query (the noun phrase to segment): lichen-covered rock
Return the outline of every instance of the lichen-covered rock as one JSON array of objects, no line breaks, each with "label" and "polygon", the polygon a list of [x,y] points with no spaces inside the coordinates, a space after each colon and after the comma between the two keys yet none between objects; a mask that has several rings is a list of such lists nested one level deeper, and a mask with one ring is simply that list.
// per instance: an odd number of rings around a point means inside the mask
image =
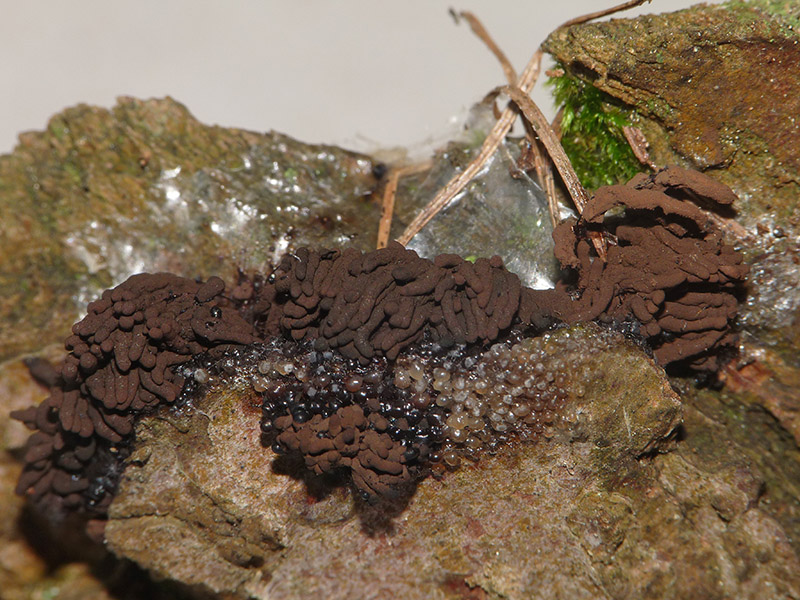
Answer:
[{"label": "lichen-covered rock", "polygon": [[0,157],[0,339],[0,360],[62,340],[89,300],[138,271],[166,271],[190,277],[218,275],[234,281],[238,269],[259,268],[299,245],[349,245],[364,249],[373,248],[380,208],[369,196],[379,181],[372,169],[380,163],[365,156],[328,146],[304,144],[279,133],[262,134],[198,123],[185,107],[171,99],[145,101],[122,97],[112,110],[80,105],[53,117],[46,131],[24,133],[14,153]]},{"label": "lichen-covered rock", "polygon": [[[721,402],[741,419],[724,421],[730,432],[759,437],[752,428],[764,426],[760,416],[767,415],[778,438],[789,435],[794,448],[800,447],[800,392],[800,266],[800,136],[798,79],[794,74],[800,51],[796,4],[790,0],[757,0],[710,6],[699,5],[685,11],[578,25],[553,32],[544,45],[565,70],[564,78],[580,83],[571,90],[580,90],[571,110],[624,116],[631,126],[641,131],[651,160],[657,165],[677,164],[696,167],[730,186],[740,198],[732,211],[723,211],[719,222],[726,241],[741,250],[750,269],[746,301],[741,305],[738,317],[740,360],[729,364],[721,375],[727,385],[723,392],[704,395],[704,402]],[[774,514],[797,514],[798,498],[786,488],[786,468],[793,473],[797,466],[796,451],[780,451],[781,467],[771,466],[770,500],[782,507]],[[767,444],[761,447],[766,458],[774,454]],[[709,452],[711,445],[704,445],[701,452]]]}]

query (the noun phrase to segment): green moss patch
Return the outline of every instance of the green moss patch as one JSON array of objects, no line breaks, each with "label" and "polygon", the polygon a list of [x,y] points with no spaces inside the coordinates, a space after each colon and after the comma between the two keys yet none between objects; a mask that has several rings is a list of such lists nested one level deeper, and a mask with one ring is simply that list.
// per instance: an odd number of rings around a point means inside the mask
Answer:
[{"label": "green moss patch", "polygon": [[643,168],[634,155],[623,133],[623,127],[630,126],[629,111],[612,102],[611,97],[574,75],[565,72],[561,76],[549,78],[556,104],[563,107],[561,122],[562,144],[584,186],[592,190],[604,185],[611,185],[627,181]]}]

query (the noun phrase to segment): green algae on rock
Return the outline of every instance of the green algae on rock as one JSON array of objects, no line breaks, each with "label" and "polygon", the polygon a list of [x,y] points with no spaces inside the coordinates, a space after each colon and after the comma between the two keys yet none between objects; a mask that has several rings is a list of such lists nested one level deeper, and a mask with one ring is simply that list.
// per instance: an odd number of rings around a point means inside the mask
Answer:
[{"label": "green algae on rock", "polygon": [[195,120],[185,107],[170,99],[144,101],[123,97],[112,110],[80,105],[51,118],[47,131],[24,133],[14,153],[0,157],[0,220],[3,224],[0,248],[0,360],[39,347],[43,331],[51,343],[63,338],[86,302],[102,290],[141,270],[166,270],[192,277],[207,277],[213,272],[233,279],[238,268],[262,267],[281,253],[303,244],[375,247],[371,231],[376,231],[380,208],[368,199],[377,182],[372,170],[377,163],[366,156],[327,146],[303,144],[279,133],[264,134],[205,125]]}]

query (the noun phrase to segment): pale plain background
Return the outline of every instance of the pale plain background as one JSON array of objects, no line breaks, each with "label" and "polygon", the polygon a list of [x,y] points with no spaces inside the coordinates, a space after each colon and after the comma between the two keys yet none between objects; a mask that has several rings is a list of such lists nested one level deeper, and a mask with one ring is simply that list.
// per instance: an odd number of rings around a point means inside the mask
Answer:
[{"label": "pale plain background", "polygon": [[[81,102],[110,108],[120,94],[143,98],[173,96],[203,122],[260,131],[277,130],[304,141],[331,143],[366,151],[397,146],[416,148],[429,145],[459,125],[469,107],[505,79],[495,59],[464,23],[457,26],[447,9],[474,11],[519,72],[547,33],[569,18],[611,5],[616,0],[562,0],[555,2],[500,0],[404,0],[390,3],[373,0],[219,0],[139,0],[119,3],[106,0],[36,1],[0,0],[0,153],[11,152],[20,131],[45,128],[50,115]],[[691,0],[657,0],[619,16],[678,10],[697,3]],[[533,95],[546,114],[553,115],[551,101],[540,83]]]}]

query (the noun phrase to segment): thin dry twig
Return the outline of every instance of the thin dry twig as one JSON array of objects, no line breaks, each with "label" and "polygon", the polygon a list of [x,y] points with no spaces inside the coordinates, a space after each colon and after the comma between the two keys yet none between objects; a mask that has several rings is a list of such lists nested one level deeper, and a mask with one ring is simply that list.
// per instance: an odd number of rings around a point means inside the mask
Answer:
[{"label": "thin dry twig", "polygon": [[[526,139],[525,144],[517,161],[516,167],[525,172],[535,169],[538,180],[541,187],[545,192],[548,202],[548,211],[553,229],[557,225],[557,221],[556,217],[559,212],[555,197],[552,177],[552,173],[549,162],[546,160],[539,143],[535,138],[535,134],[530,127],[526,126]],[[551,187],[553,192],[551,197]]]},{"label": "thin dry twig", "polygon": [[526,172],[534,170],[540,186],[545,192],[548,204],[548,211],[552,227],[556,228],[560,211],[555,192],[555,184],[553,179],[551,162],[547,159],[540,141],[536,137],[535,132],[529,124],[525,123],[526,135],[526,140],[516,164],[516,168]]},{"label": "thin dry twig", "polygon": [[512,85],[516,84],[518,77],[512,64],[500,48],[494,41],[478,18],[471,12],[467,11],[463,11],[457,14],[453,12],[453,15],[456,19],[461,18],[465,19],[473,32],[488,48],[495,56],[500,64],[505,74],[507,81]]},{"label": "thin dry twig", "polygon": [[635,156],[639,162],[653,170],[658,168],[649,156],[647,139],[641,130],[632,126],[623,126],[622,131],[625,138],[632,150]]},{"label": "thin dry twig", "polygon": [[[556,195],[555,181],[553,174],[552,163],[549,161],[545,161],[544,185],[554,229],[560,217],[560,208],[558,199]],[[560,124],[564,109],[562,106],[551,124],[554,134],[559,141],[561,140],[561,131]]]},{"label": "thin dry twig", "polygon": [[588,13],[567,21],[560,26],[557,30],[575,25],[584,23],[595,19],[600,18],[642,5],[642,4],[651,2],[653,0],[630,0],[615,6],[591,13]]},{"label": "thin dry twig", "polygon": [[[493,93],[506,93],[521,111],[525,119],[531,126],[545,147],[553,163],[558,171],[579,214],[583,211],[590,198],[586,190],[582,185],[555,133],[544,115],[528,94],[513,86],[502,86],[493,91]],[[590,232],[589,236],[593,243],[598,255],[602,260],[606,260],[606,251],[605,244],[599,232]]]},{"label": "thin dry twig", "polygon": [[[478,155],[461,173],[453,177],[421,211],[398,239],[401,244],[405,245],[474,178],[494,153],[511,128],[516,117],[513,107],[507,106],[485,140]],[[515,88],[527,95],[537,80],[540,69],[543,52],[540,46],[536,51],[517,80]],[[562,24],[557,30],[611,14],[640,5],[651,0],[631,0],[610,8],[578,17]],[[496,47],[482,24],[476,33],[491,48]],[[604,244],[595,244],[602,248],[601,256],[605,256]],[[498,47],[495,56],[505,56]],[[475,22],[479,23],[475,17],[471,15]],[[472,27],[472,19],[468,19]],[[508,77],[509,72],[504,68]],[[587,193],[583,190],[583,197]]]},{"label": "thin dry twig", "polygon": [[376,247],[379,249],[387,246],[390,234],[393,216],[395,200],[400,177],[406,176],[418,173],[431,168],[432,163],[431,159],[424,162],[395,169],[390,172],[384,191],[382,211],[379,227]]},{"label": "thin dry twig", "polygon": [[[446,184],[412,222],[398,240],[401,244],[405,245],[443,208],[473,179],[496,150],[511,128],[517,116],[513,108],[507,106],[485,140],[478,155],[465,169]],[[542,50],[537,50],[521,75],[518,83],[520,89],[529,92],[536,80],[538,75],[542,54]]]},{"label": "thin dry twig", "polygon": [[543,172],[540,176],[548,202],[549,213],[551,218],[551,224],[554,230],[558,223],[560,210],[556,195],[555,182],[553,175],[551,164],[542,157],[541,159]]},{"label": "thin dry twig", "polygon": [[545,116],[529,96],[517,87],[505,85],[495,89],[492,93],[497,94],[503,93],[509,96],[520,110],[525,118],[530,124],[543,144],[560,175],[578,211],[582,213],[589,199],[588,194],[580,182],[564,150]]},{"label": "thin dry twig", "polygon": [[[389,238],[399,177],[418,172],[424,169],[424,165],[431,165],[430,160],[422,165],[402,168],[395,171],[390,175],[384,192],[382,212],[378,233],[377,248],[386,247]],[[500,47],[496,44],[478,18],[472,13],[468,11],[457,12],[450,10],[457,23],[460,18],[466,20],[474,34],[481,40],[495,56],[503,69],[509,84],[516,84],[518,77],[510,61]],[[495,108],[496,117],[500,116]]]},{"label": "thin dry twig", "polygon": [[[559,212],[557,201],[555,197],[555,186],[550,165],[543,155],[539,143],[536,139],[535,133],[530,127],[526,127],[526,136],[528,140],[528,148],[533,157],[533,165],[540,183],[544,189],[547,196],[551,224],[555,228]],[[518,78],[515,70],[506,56],[491,37],[480,21],[472,12],[462,11],[458,16],[467,20],[474,34],[481,39],[498,60],[504,72],[509,85],[515,86]],[[495,117],[500,116],[496,110]]]}]

